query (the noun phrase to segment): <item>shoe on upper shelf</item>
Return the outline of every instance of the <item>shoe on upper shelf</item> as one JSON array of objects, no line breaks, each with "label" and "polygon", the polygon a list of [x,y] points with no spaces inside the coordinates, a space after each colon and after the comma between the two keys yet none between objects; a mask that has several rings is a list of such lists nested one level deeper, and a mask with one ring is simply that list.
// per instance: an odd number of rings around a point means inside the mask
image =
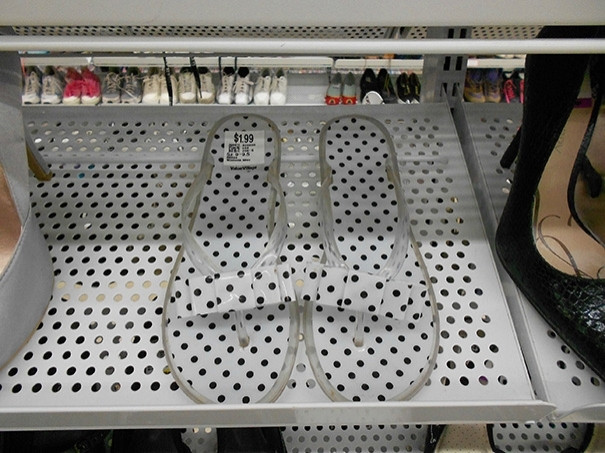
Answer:
[{"label": "shoe on upper shelf", "polygon": [[484,74],[482,69],[471,68],[467,70],[465,78],[464,95],[464,99],[469,102],[476,103],[482,103],[486,102],[486,99],[484,91]]},{"label": "shoe on upper shelf", "polygon": [[396,79],[396,89],[399,103],[406,104],[410,103],[411,99],[411,91],[409,83],[409,76],[406,72],[402,72]]},{"label": "shoe on upper shelf", "polygon": [[179,74],[178,82],[179,100],[181,104],[193,104],[197,103],[198,99],[198,89],[194,74],[191,67],[183,67]]},{"label": "shoe on upper shelf", "polygon": [[83,68],[81,72],[82,80],[82,85],[81,100],[82,104],[89,105],[94,105],[98,104],[101,100],[101,83],[99,78],[94,72],[87,68]]},{"label": "shoe on upper shelf", "polygon": [[104,75],[102,85],[102,102],[105,104],[119,104],[121,101],[121,91],[122,79],[119,68],[110,68],[108,72]]},{"label": "shoe on upper shelf", "polygon": [[484,74],[484,82],[485,98],[486,102],[497,103],[501,102],[502,96],[502,91],[503,79],[502,70],[494,68],[486,70]]},{"label": "shoe on upper shelf", "polygon": [[167,69],[167,73],[165,69],[164,74],[160,75],[160,98],[159,103],[162,105],[167,105],[174,104],[178,98],[178,81],[172,69]]},{"label": "shoe on upper shelf", "polygon": [[420,103],[420,89],[421,87],[419,77],[413,72],[409,74],[404,72],[397,77],[396,82],[396,89],[399,103],[406,104],[415,104]]},{"label": "shoe on upper shelf", "polygon": [[379,89],[379,93],[382,98],[384,103],[397,103],[397,96],[394,89],[389,72],[385,68],[381,68],[379,72],[377,78],[377,82]]},{"label": "shoe on upper shelf", "polygon": [[74,68],[71,67],[67,69],[65,79],[66,83],[63,95],[63,103],[67,105],[75,105],[81,103],[81,99],[84,81],[82,75]]},{"label": "shoe on upper shelf", "polygon": [[413,72],[409,76],[409,83],[411,95],[411,99],[410,103],[415,104],[420,103],[421,84],[419,76]]},{"label": "shoe on upper shelf", "polygon": [[27,104],[40,104],[41,84],[40,72],[38,68],[32,66],[26,69],[23,89],[22,96],[22,103]]},{"label": "shoe on upper shelf", "polygon": [[200,79],[199,102],[203,104],[210,104],[214,102],[215,98],[215,86],[212,79],[212,74],[207,67],[199,67],[198,71]]},{"label": "shoe on upper shelf", "polygon": [[252,87],[254,86],[254,82],[251,79],[251,74],[248,67],[240,67],[237,72],[234,88],[234,98],[235,104],[241,105],[245,105],[249,104],[252,100]]},{"label": "shoe on upper shelf", "polygon": [[220,104],[232,104],[234,100],[234,93],[235,71],[233,67],[226,67],[222,69],[221,78],[221,82],[219,92],[217,98],[217,102]]},{"label": "shoe on upper shelf", "polygon": [[340,73],[336,73],[331,77],[325,97],[325,103],[328,105],[339,105],[342,101],[342,89],[343,91],[342,82],[342,76]]},{"label": "shoe on upper shelf", "polygon": [[504,82],[502,90],[504,99],[507,103],[523,103],[523,96],[524,80],[521,73],[519,71],[515,71],[508,76],[505,73],[504,78]]},{"label": "shoe on upper shelf", "polygon": [[41,100],[42,104],[59,104],[62,100],[64,88],[64,81],[60,74],[51,66],[46,66],[42,80],[42,89]]},{"label": "shoe on upper shelf", "polygon": [[362,75],[360,79],[360,99],[364,99],[367,93],[373,91],[379,93],[379,88],[375,72],[370,68],[366,68]]},{"label": "shoe on upper shelf", "polygon": [[271,73],[268,68],[264,68],[257,79],[255,86],[254,95],[253,100],[256,105],[269,105],[270,101],[270,97],[272,80]]},{"label": "shoe on upper shelf", "polygon": [[129,67],[124,77],[122,88],[121,99],[121,103],[126,104],[137,104],[141,102],[142,98],[142,88],[140,70],[136,67]]},{"label": "shoe on upper shelf", "polygon": [[357,98],[355,77],[352,72],[348,72],[346,76],[345,76],[343,80],[342,97],[342,103],[346,105],[352,105],[357,103]]},{"label": "shoe on upper shelf", "polygon": [[286,74],[283,69],[279,68],[275,74],[272,79],[271,85],[270,104],[273,105],[285,105],[287,100],[287,79]]},{"label": "shoe on upper shelf", "polygon": [[142,102],[144,104],[157,104],[159,103],[161,91],[160,90],[160,79],[161,75],[158,68],[150,68],[145,76],[144,75],[142,89],[143,87]]}]

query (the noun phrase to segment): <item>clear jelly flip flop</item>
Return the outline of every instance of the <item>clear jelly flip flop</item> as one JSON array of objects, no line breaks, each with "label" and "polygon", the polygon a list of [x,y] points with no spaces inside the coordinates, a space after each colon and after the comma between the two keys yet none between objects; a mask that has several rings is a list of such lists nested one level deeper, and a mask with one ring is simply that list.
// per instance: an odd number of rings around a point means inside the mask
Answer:
[{"label": "clear jelly flip flop", "polygon": [[285,199],[280,184],[281,139],[278,128],[270,119],[254,114],[235,114],[219,120],[210,131],[203,154],[201,168],[184,199],[181,216],[183,243],[172,272],[164,303],[163,324],[163,342],[171,372],[182,390],[194,401],[205,403],[239,403],[270,402],[277,399],[286,385],[294,363],[298,341],[299,321],[296,299],[289,268],[280,262],[280,253],[286,237],[287,224]]},{"label": "clear jelly flip flop", "polygon": [[325,124],[320,135],[321,207],[324,255],[321,261],[307,265],[301,296],[305,301],[303,330],[307,354],[317,380],[325,393],[334,401],[379,401],[408,399],[418,392],[427,381],[434,367],[439,345],[439,316],[434,294],[428,274],[409,226],[409,218],[400,181],[394,145],[386,128],[379,121],[360,115],[351,115],[333,119]]}]

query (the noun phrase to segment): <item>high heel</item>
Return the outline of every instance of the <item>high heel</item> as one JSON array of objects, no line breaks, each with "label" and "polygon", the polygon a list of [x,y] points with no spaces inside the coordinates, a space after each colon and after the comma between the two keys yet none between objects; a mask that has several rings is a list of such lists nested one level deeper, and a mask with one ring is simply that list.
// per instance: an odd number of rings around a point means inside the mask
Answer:
[{"label": "high heel", "polygon": [[[557,199],[551,199],[562,177],[560,172],[561,162],[553,162],[565,155],[564,148],[574,145],[576,153],[580,143],[570,144],[574,137],[570,131],[578,127],[572,112],[590,58],[585,55],[529,55],[526,60],[525,102],[515,175],[496,235],[496,250],[507,271],[520,289],[557,333],[601,378],[605,378],[605,284],[602,275],[605,265],[605,251],[577,227],[566,225],[567,216],[561,214],[567,206],[564,193]],[[597,37],[598,27],[545,27],[541,37],[584,38]],[[559,240],[558,234],[544,233],[543,228],[552,220],[558,221],[557,217],[564,218],[557,226],[575,228],[567,233],[574,242],[584,241],[581,254],[574,255],[567,240]],[[558,206],[556,214],[544,216],[536,224],[534,214],[547,205]],[[550,176],[552,170],[557,171],[547,194],[542,185]],[[574,258],[591,258],[588,271]],[[573,157],[566,168],[570,175]],[[539,250],[539,242],[547,245]],[[572,128],[562,133],[566,125]],[[557,96],[552,95],[556,86]]]},{"label": "high heel", "polygon": [[31,335],[44,313],[51,296],[53,279],[52,264],[48,248],[30,206],[27,165],[26,146],[23,136],[23,122],[21,112],[20,67],[18,54],[1,53],[0,58],[0,125],[0,211],[2,218],[0,225],[0,367],[4,366],[17,352]]},{"label": "high heel", "polygon": [[593,106],[589,122],[572,170],[567,192],[568,203],[572,217],[582,229],[603,247],[605,247],[605,193],[603,189],[603,177],[600,173],[605,173],[605,128],[598,128],[599,121],[603,121],[601,115],[605,114],[602,108],[605,97],[605,57],[600,55],[591,57],[590,64],[590,73],[593,101]]}]

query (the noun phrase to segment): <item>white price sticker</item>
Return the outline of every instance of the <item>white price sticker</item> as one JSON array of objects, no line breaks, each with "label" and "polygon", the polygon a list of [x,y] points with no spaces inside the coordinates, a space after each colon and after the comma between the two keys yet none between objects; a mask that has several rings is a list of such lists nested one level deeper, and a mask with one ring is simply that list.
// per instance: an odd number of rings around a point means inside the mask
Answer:
[{"label": "white price sticker", "polygon": [[224,164],[230,167],[251,167],[265,164],[265,130],[257,130],[255,131],[225,131],[224,156]]}]

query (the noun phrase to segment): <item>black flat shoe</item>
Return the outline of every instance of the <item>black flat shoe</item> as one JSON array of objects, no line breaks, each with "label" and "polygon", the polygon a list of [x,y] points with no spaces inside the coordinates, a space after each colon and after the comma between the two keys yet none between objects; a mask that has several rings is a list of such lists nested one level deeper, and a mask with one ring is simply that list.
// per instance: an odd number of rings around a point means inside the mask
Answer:
[{"label": "black flat shoe", "polygon": [[[496,250],[505,268],[520,289],[555,331],[601,378],[605,380],[605,279],[605,250],[601,247],[577,225],[567,222],[570,216],[566,198],[567,183],[561,185],[559,181],[569,181],[575,159],[586,128],[573,110],[589,60],[588,55],[529,55],[526,60],[525,98],[522,128],[520,132],[517,165],[509,196],[500,220],[496,236]],[[574,38],[598,37],[599,27],[545,27],[539,37]],[[556,223],[557,231],[547,230],[550,223]]]}]

